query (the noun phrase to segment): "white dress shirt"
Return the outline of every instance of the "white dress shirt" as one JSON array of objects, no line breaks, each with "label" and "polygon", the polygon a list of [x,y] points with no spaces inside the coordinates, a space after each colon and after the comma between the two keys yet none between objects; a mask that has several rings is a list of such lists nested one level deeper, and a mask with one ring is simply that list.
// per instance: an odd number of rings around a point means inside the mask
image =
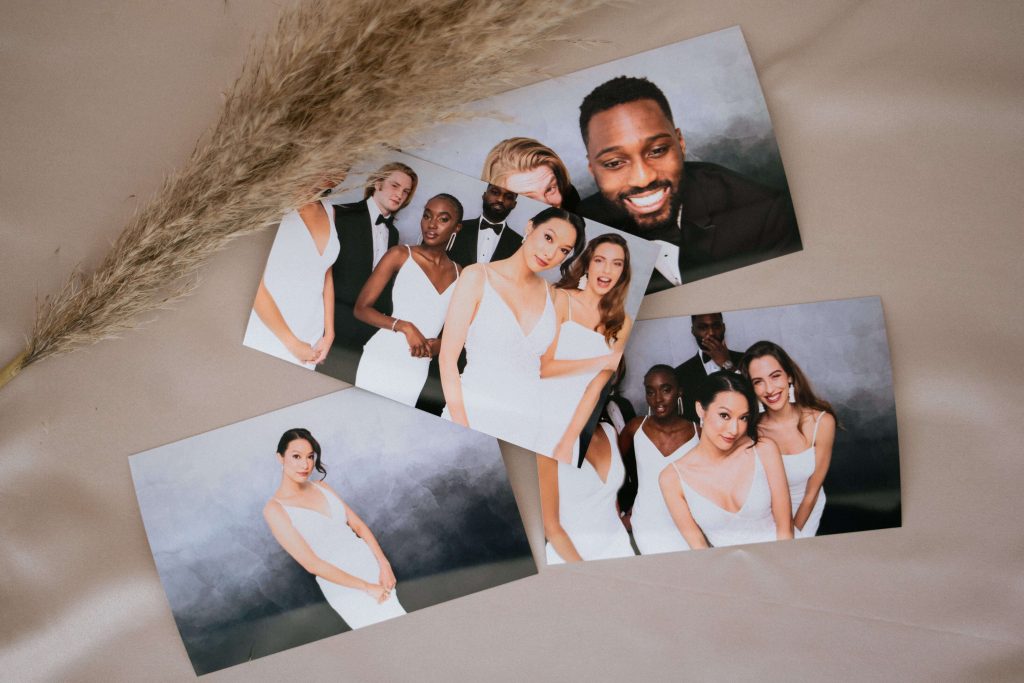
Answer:
[{"label": "white dress shirt", "polygon": [[383,215],[372,195],[367,200],[367,205],[369,210],[373,245],[373,268],[377,268],[376,267],[388,249],[388,230],[386,225],[382,223],[377,223],[377,217]]},{"label": "white dress shirt", "polygon": [[[478,228],[479,233],[478,237],[477,260],[478,263],[486,263],[490,262],[500,238],[501,234],[507,226],[504,221],[497,225],[501,225],[500,230],[497,234],[490,228]],[[480,225],[484,224],[485,220],[482,216],[480,219]]]},{"label": "white dress shirt", "polygon": [[659,247],[659,254],[655,262],[655,269],[660,273],[674,286],[678,286],[682,284],[679,263],[679,247],[663,240],[650,240]]}]

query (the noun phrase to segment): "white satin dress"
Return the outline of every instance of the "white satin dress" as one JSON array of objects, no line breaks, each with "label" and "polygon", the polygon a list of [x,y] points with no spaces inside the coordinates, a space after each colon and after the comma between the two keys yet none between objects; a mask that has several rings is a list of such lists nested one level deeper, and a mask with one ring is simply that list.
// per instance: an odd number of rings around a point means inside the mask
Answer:
[{"label": "white satin dress", "polygon": [[[529,332],[523,332],[513,312],[490,283],[489,268],[484,266],[485,280],[482,294],[475,316],[468,329],[465,346],[467,360],[461,379],[464,408],[470,428],[532,450],[537,443],[542,407],[538,399],[540,391],[540,357],[552,342],[555,333],[556,319],[549,293],[545,284],[545,302],[543,312]],[[451,419],[447,405],[442,416]]]},{"label": "white satin dress", "polygon": [[727,511],[703,496],[687,484],[679,470],[678,463],[672,465],[678,477],[691,514],[711,545],[717,547],[772,541],[777,540],[777,533],[771,506],[771,493],[761,459],[754,447],[754,472],[748,493],[741,508],[735,512]]},{"label": "white satin dress", "polygon": [[[289,516],[294,527],[308,544],[316,556],[346,572],[373,584],[378,583],[380,568],[373,553],[363,540],[357,536],[347,524],[344,506],[334,494],[321,486],[314,484],[327,501],[330,516],[326,516],[317,511],[303,507],[289,505],[278,500]],[[353,630],[407,613],[398,600],[397,591],[393,590],[385,602],[379,603],[365,591],[336,584],[319,577],[315,578],[329,604]]]},{"label": "white satin dress", "polygon": [[643,430],[646,416],[632,438],[637,470],[637,493],[630,518],[634,542],[642,555],[677,551],[690,549],[671,516],[663,496],[659,482],[660,473],[669,465],[674,463],[684,456],[700,442],[695,428],[693,437],[665,457]]},{"label": "white satin dress", "polygon": [[[807,482],[814,472],[815,468],[815,450],[816,436],[821,419],[826,411],[822,411],[816,419],[810,446],[804,451],[794,454],[783,454],[782,459],[789,484],[792,507],[792,513],[795,517],[798,508],[806,494]],[[819,490],[817,498],[810,514],[802,529],[797,529],[794,525],[794,538],[812,537],[816,535],[826,500],[823,488]]]},{"label": "white satin dress", "polygon": [[[585,458],[581,467],[577,469],[574,464],[558,463],[559,522],[583,560],[592,560],[631,556],[635,555],[625,528],[619,518],[616,508],[617,493],[625,478],[625,470],[617,444],[617,436],[613,426],[603,422],[598,425],[598,429],[604,429],[611,446],[611,462],[606,478],[603,482],[594,467]],[[548,542],[546,548],[547,565],[564,563],[563,559]]]},{"label": "white satin dress", "polygon": [[[286,213],[279,226],[263,276],[263,281],[288,327],[296,337],[312,346],[324,336],[324,287],[326,271],[333,265],[340,251],[340,245],[334,223],[334,207],[322,201],[330,223],[329,238],[323,253],[319,252],[312,235],[297,211]],[[265,325],[256,312],[252,309],[242,344],[312,370],[316,364],[301,362],[291,353],[280,339]]]},{"label": "white satin dress", "polygon": [[[540,399],[543,403],[542,418],[536,452],[543,455],[551,455],[568,427],[588,385],[600,371],[599,368],[591,372],[547,378],[540,381],[541,392]],[[558,360],[578,360],[598,357],[611,352],[604,335],[577,322],[572,320],[573,297],[568,295],[568,318],[560,325],[554,358]],[[571,463],[577,462],[579,453],[579,443],[577,438],[573,447]]]},{"label": "white satin dress", "polygon": [[[355,380],[356,386],[411,406],[415,405],[426,381],[431,358],[412,357],[404,334],[380,328],[366,343],[358,365]],[[425,338],[437,338],[441,331],[458,276],[443,292],[438,292],[424,270],[414,259],[411,248],[407,246],[408,256],[394,277],[392,293],[394,318],[412,322]]]}]

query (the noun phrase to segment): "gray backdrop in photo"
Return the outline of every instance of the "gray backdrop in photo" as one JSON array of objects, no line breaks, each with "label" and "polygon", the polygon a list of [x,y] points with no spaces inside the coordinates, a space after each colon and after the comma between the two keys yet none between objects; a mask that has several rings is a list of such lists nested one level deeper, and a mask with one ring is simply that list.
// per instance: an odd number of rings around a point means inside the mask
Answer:
[{"label": "gray backdrop in photo", "polygon": [[321,444],[328,483],[370,527],[395,570],[401,603],[409,612],[528,575],[536,571],[496,440],[361,390],[349,389],[133,456],[130,462],[142,516],[156,565],[184,643],[199,674],[344,631],[348,628],[326,602],[315,580],[279,547],[263,521],[262,509],[279,485],[281,468],[274,452],[282,432],[293,427],[307,427]]},{"label": "gray backdrop in photo", "polygon": [[[863,298],[725,312],[726,342],[730,349],[742,352],[760,339],[778,343],[803,370],[819,396],[832,404],[844,429],[837,431],[830,470],[825,483],[827,502],[819,534],[900,526],[899,464],[896,415],[889,350],[881,302],[877,297]],[[658,362],[676,367],[697,354],[697,345],[690,331],[691,319],[685,316],[637,322],[626,351],[627,375],[620,390],[642,416],[647,412],[642,375]]]},{"label": "gray backdrop in photo", "polygon": [[[418,173],[418,187],[409,205],[400,212],[395,222],[401,244],[418,244],[421,239],[420,221],[424,207],[430,198],[440,193],[452,194],[461,202],[464,208],[464,219],[478,218],[481,214],[482,200],[487,184],[476,177],[471,177],[405,154],[393,153],[363,164],[351,173],[341,189],[331,199],[331,203],[344,203],[362,200],[366,174],[388,162],[399,161],[408,165]],[[625,303],[627,313],[634,318],[644,295],[658,252],[658,247],[650,242],[591,220],[585,220],[587,240],[608,232],[616,233],[626,239],[630,250],[632,278],[629,294]],[[525,196],[519,196],[515,207],[508,218],[508,225],[521,235],[530,219],[549,206]],[[540,274],[552,284],[559,279],[559,268],[552,268]]]},{"label": "gray backdrop in photo", "polygon": [[579,107],[584,97],[599,84],[621,75],[647,77],[664,92],[670,104],[676,126],[681,130],[687,144],[687,159],[715,162],[779,189],[788,186],[766,103],[740,27],[733,27],[526,86],[472,104],[468,109],[479,116],[431,129],[429,141],[407,152],[473,176],[479,176],[488,151],[499,141],[514,136],[532,137],[552,148],[562,159],[582,197],[597,190],[586,164],[586,155],[579,128]]}]

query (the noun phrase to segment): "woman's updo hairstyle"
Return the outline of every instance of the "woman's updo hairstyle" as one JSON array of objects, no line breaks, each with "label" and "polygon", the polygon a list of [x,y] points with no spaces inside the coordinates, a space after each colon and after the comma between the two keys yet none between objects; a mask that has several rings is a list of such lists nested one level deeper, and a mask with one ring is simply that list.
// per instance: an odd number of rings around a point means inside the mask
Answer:
[{"label": "woman's updo hairstyle", "polygon": [[313,450],[315,455],[315,461],[314,466],[315,470],[323,475],[322,479],[326,478],[326,469],[321,460],[321,447],[317,440],[313,437],[309,430],[304,428],[292,428],[284,432],[279,441],[276,452],[283,457],[288,446],[292,441],[300,439],[305,440],[309,443]]}]

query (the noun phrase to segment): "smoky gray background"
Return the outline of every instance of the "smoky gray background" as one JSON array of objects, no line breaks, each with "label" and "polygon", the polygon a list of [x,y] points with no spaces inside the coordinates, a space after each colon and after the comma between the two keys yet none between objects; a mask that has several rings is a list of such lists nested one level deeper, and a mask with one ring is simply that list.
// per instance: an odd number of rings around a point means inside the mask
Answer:
[{"label": "smoky gray background", "polygon": [[496,440],[372,394],[355,389],[338,392],[133,456],[129,461],[151,551],[186,648],[199,674],[347,630],[347,626],[326,602],[314,578],[280,548],[265,524],[261,511],[279,485],[281,469],[275,452],[280,435],[289,428],[306,427],[320,443],[327,482],[370,527],[396,572],[399,598],[409,612],[535,573],[535,567]]},{"label": "smoky gray background", "polygon": [[[837,430],[829,472],[824,485],[827,501],[818,535],[900,526],[899,448],[889,349],[881,302],[878,296],[852,299],[724,312],[727,347],[742,353],[759,339],[778,343],[804,371],[818,396],[831,403],[844,430]],[[697,354],[697,345],[691,333],[691,317],[687,316],[638,321],[626,350],[627,375],[619,391],[632,402],[639,416],[647,413],[642,377],[651,366],[661,363],[676,367]]]},{"label": "smoky gray background", "polygon": [[456,122],[431,130],[430,139],[407,152],[470,175],[479,176],[488,151],[501,140],[515,136],[532,137],[554,149],[566,165],[573,182],[583,198],[597,190],[587,167],[586,154],[579,128],[579,106],[586,95],[601,83],[620,75],[646,77],[663,91],[671,106],[674,120],[687,142],[687,160],[715,162],[774,187],[784,188],[788,185],[765,100],[740,27],[736,26],[547,80],[473,103],[466,109],[478,116],[470,120]]},{"label": "smoky gray background", "polygon": [[[434,163],[400,153],[392,153],[359,165],[331,198],[331,203],[346,203],[362,200],[364,183],[368,174],[385,163],[399,161],[408,165],[418,173],[418,186],[411,202],[399,212],[394,224],[399,233],[399,244],[418,244],[421,240],[420,220],[426,203],[434,196],[443,192],[455,196],[464,206],[464,221],[481,216],[482,198],[488,184],[477,178],[479,170],[472,176],[450,170]],[[658,255],[658,247],[648,241],[594,221],[585,219],[587,241],[605,233],[616,233],[627,241],[630,251],[632,278],[625,306],[627,313],[635,319]],[[507,220],[510,228],[523,235],[527,222],[549,206],[521,194]],[[539,274],[551,283],[557,282],[560,276],[559,268],[551,268]]]}]

